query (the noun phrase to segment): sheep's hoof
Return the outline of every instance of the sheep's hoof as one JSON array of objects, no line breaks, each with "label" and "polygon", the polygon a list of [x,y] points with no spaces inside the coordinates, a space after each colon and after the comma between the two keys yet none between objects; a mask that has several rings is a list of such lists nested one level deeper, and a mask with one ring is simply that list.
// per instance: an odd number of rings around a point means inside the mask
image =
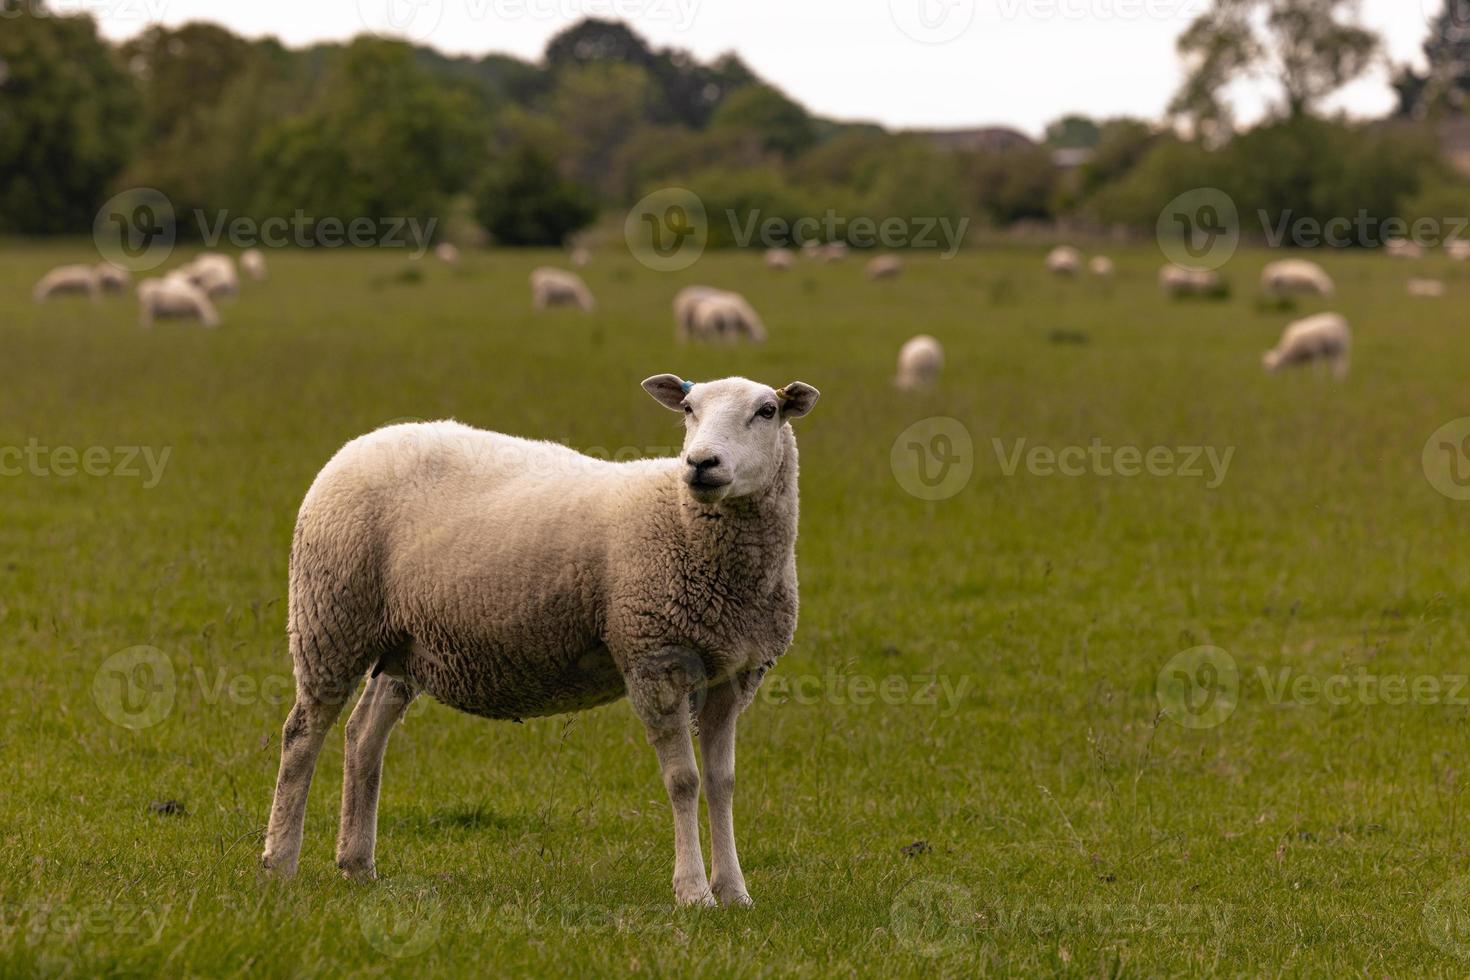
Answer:
[{"label": "sheep's hoof", "polygon": [[288,862],[273,858],[268,854],[262,854],[259,860],[259,870],[265,877],[275,879],[286,879],[292,877],[297,869],[295,861]]},{"label": "sheep's hoof", "polygon": [[682,907],[717,907],[718,904],[707,885],[684,889],[676,888],[675,891],[677,904]]},{"label": "sheep's hoof", "polygon": [[723,894],[719,896],[720,903],[727,907],[741,907],[746,908],[754,906],[754,902],[748,894],[744,892],[739,892],[732,894]]},{"label": "sheep's hoof", "polygon": [[348,862],[339,862],[338,867],[345,879],[359,883],[369,883],[376,880],[376,871],[374,865]]}]

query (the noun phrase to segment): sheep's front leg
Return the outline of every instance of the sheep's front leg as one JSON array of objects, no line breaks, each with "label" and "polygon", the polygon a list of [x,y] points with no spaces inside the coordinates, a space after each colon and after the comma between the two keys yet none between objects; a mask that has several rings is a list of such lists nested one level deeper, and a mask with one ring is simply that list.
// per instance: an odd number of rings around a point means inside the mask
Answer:
[{"label": "sheep's front leg", "polygon": [[710,689],[699,716],[699,736],[704,765],[704,785],[709,816],[711,843],[711,879],[713,895],[724,905],[752,905],[739,862],[734,833],[733,806],[736,722],[740,713],[752,700],[764,671],[751,671]]},{"label": "sheep's front leg", "polygon": [[386,746],[393,727],[403,718],[416,693],[410,685],[383,673],[370,679],[346,726],[342,804],[336,864],[349,879],[370,880],[375,877],[375,844],[381,775]]},{"label": "sheep's front leg", "polygon": [[656,752],[662,776],[672,806],[675,836],[674,893],[680,905],[715,905],[704,867],[699,838],[698,813],[700,781],[690,729],[690,692],[703,689],[704,673],[700,659],[689,651],[672,648],[645,655],[633,661],[625,675],[629,699],[646,728],[648,740]]}]

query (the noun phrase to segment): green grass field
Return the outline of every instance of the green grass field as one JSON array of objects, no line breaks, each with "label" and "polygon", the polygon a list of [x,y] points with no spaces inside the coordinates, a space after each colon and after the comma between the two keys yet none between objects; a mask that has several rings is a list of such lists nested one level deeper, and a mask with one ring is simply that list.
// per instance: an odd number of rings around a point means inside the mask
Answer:
[{"label": "green grass field", "polygon": [[[1341,385],[1313,370],[1267,376],[1258,360],[1296,313],[1261,308],[1254,285],[1266,252],[1236,256],[1229,302],[1168,302],[1156,291],[1157,249],[1119,250],[1116,282],[1051,280],[1037,250],[973,250],[949,262],[916,255],[900,280],[866,283],[858,260],[769,274],[756,255],[711,254],[682,274],[657,274],[609,248],[584,271],[600,311],[531,313],[526,274],[553,254],[470,253],[456,270],[426,259],[412,282],[403,252],[271,254],[271,280],[246,286],[215,333],[174,322],[140,330],[132,298],[31,305],[29,287],[51,265],[88,258],[87,246],[0,245],[0,446],[51,454],[0,479],[0,625],[4,638],[0,884],[0,974],[96,975],[765,974],[1464,976],[1470,969],[1470,819],[1465,818],[1470,504],[1436,491],[1421,457],[1431,432],[1470,413],[1470,269],[1360,255],[1326,256],[1356,338],[1353,375]],[[676,910],[671,906],[672,826],[653,755],[627,703],[521,725],[483,721],[420,699],[388,748],[374,886],[344,882],[333,868],[342,729],[329,740],[313,788],[299,877],[263,882],[256,869],[291,688],[284,627],[287,555],[296,507],[317,469],[349,438],[394,419],[445,417],[606,454],[672,452],[680,428],[638,385],[662,372],[816,384],[822,403],[802,422],[801,628],[741,727],[737,828],[754,910]],[[1230,462],[1220,481],[1193,475],[1071,476],[1001,466],[1023,438],[1025,447],[1207,447]],[[742,289],[764,314],[772,337],[764,346],[676,348],[668,301],[691,281]],[[908,493],[906,428],[934,416],[960,422],[958,493],[934,502]],[[1161,713],[1159,674],[1177,653],[1206,645],[1228,651],[1240,678],[1233,693],[1218,653],[1195,674],[1221,696],[1198,728]],[[936,392],[903,396],[889,384],[898,345],[920,331],[942,339],[949,362]],[[1447,300],[1408,300],[1404,280],[1428,272],[1450,280]],[[67,452],[92,449],[91,474],[68,475]]]}]

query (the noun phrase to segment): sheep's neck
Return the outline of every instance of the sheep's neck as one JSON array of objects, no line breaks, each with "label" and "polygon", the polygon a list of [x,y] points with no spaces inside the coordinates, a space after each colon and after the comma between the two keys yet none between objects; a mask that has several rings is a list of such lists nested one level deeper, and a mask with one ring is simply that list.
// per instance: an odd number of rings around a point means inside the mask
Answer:
[{"label": "sheep's neck", "polygon": [[794,552],[798,519],[798,463],[795,441],[788,429],[782,441],[782,461],[770,486],[755,495],[710,505],[699,504],[682,491],[679,496],[684,514],[684,525],[694,552],[709,560],[708,568],[744,577],[753,575],[766,588],[772,586]]}]

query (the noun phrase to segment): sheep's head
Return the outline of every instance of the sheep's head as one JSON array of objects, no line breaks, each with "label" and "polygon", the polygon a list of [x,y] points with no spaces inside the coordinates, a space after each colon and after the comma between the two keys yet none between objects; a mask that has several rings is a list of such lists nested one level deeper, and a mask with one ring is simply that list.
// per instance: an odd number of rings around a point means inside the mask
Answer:
[{"label": "sheep's head", "polygon": [[666,373],[644,380],[643,387],[661,404],[685,415],[685,436],[681,457],[685,465],[684,480],[693,498],[707,504],[757,493],[769,487],[780,469],[787,441],[783,434],[787,421],[808,414],[820,395],[817,389],[800,381],[776,389],[738,377],[696,384]]}]

